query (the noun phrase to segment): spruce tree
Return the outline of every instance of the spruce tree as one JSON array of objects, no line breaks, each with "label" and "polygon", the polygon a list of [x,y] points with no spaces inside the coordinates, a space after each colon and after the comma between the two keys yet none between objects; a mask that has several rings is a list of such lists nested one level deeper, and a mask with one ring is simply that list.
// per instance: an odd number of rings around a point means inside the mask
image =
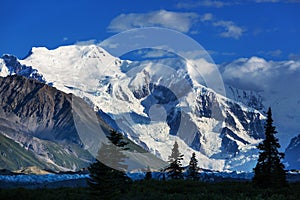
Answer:
[{"label": "spruce tree", "polygon": [[259,151],[260,149],[258,161],[256,166],[254,169],[255,174],[253,180],[254,184],[260,187],[280,187],[286,185],[286,176],[284,166],[281,161],[284,157],[284,153],[279,153],[278,148],[281,148],[278,140],[275,136],[276,133],[275,126],[273,126],[273,122],[271,109],[270,107],[267,113],[267,118],[265,128],[265,138],[262,143],[261,142],[258,146]]},{"label": "spruce tree", "polygon": [[100,190],[103,198],[111,199],[113,198],[117,198],[119,194],[123,192],[130,181],[125,172],[127,167],[124,163],[126,159],[126,155],[122,153],[122,150],[126,150],[128,148],[124,147],[128,144],[124,140],[123,136],[115,131],[111,131],[108,137],[109,141],[108,143],[102,143],[96,159],[96,162],[91,164],[89,168],[90,178],[88,181],[88,185],[94,190]]},{"label": "spruce tree", "polygon": [[164,170],[168,173],[168,176],[172,179],[181,179],[183,178],[183,174],[182,173],[183,169],[181,161],[183,160],[183,156],[179,151],[178,144],[176,141],[173,146],[172,152],[170,156],[169,157],[169,161],[170,165]]},{"label": "spruce tree", "polygon": [[199,175],[198,170],[199,170],[198,165],[198,159],[197,161],[195,153],[193,153],[191,158],[189,164],[187,171],[187,176],[188,178],[193,180],[197,180],[199,179]]}]

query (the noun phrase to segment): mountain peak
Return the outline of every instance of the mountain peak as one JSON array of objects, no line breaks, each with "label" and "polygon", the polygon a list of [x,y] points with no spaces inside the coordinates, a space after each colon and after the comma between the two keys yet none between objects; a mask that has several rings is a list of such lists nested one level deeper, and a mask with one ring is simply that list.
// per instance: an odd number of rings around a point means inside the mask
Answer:
[{"label": "mountain peak", "polygon": [[260,112],[229,99],[200,84],[196,84],[195,77],[186,62],[180,62],[172,58],[160,61],[127,61],[114,57],[97,45],[69,45],[50,50],[43,48],[36,48],[28,58],[18,61],[25,66],[30,66],[42,74],[47,83],[67,93],[72,93],[87,100],[90,105],[102,111],[97,113],[102,117],[114,128],[122,132],[130,139],[164,160],[167,159],[174,141],[178,142],[180,151],[185,154],[184,164],[188,163],[189,155],[194,151],[198,159],[201,159],[201,167],[219,170],[239,170],[246,171],[251,170],[254,165],[254,157],[249,159],[244,156],[255,150],[261,134],[263,117]]}]

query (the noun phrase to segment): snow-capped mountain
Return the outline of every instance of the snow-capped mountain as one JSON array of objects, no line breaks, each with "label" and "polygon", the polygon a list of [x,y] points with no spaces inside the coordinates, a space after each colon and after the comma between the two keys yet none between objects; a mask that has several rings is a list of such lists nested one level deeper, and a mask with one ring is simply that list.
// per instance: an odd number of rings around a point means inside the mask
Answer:
[{"label": "snow-capped mountain", "polygon": [[281,152],[290,144],[290,139],[296,136],[300,133],[299,120],[300,122],[300,112],[299,108],[300,100],[299,86],[300,82],[300,61],[291,59],[292,60],[277,61],[267,60],[255,56],[248,58],[241,58],[228,63],[223,64],[219,66],[221,72],[225,83],[231,87],[226,90],[227,94],[227,97],[244,103],[249,106],[256,108],[263,113],[270,107],[272,107],[274,123],[278,132],[277,136],[282,147]]},{"label": "snow-capped mountain", "polygon": [[252,90],[239,89],[235,87],[229,85],[225,85],[226,89],[226,96],[229,98],[242,103],[247,106],[253,108],[257,110],[262,111],[266,110],[267,108],[264,104],[264,99],[261,93],[261,92],[252,91]]},{"label": "snow-capped mountain", "polygon": [[[0,150],[1,154],[0,159],[0,169],[17,170],[22,170],[27,167],[32,166],[59,171],[76,171],[89,166],[98,152],[99,147],[93,147],[92,144],[100,146],[100,139],[105,142],[103,138],[97,136],[101,129],[105,135],[113,129],[103,121],[99,115],[82,99],[71,94],[67,94],[39,81],[21,76],[17,75],[0,77]],[[148,162],[165,163],[152,155],[147,157],[148,159],[143,162],[146,166]],[[129,141],[129,149],[133,149],[137,152],[144,152],[146,151]],[[132,167],[140,163],[135,160],[130,160]],[[78,134],[84,129],[84,134]],[[75,101],[77,107],[73,106]],[[90,139],[92,145],[89,146]]]},{"label": "snow-capped mountain", "polygon": [[[263,131],[262,121],[264,117],[260,112],[243,104],[225,97],[204,86],[194,79],[188,63],[173,58],[169,58],[160,60],[130,61],[114,57],[97,45],[73,45],[69,46],[63,46],[53,50],[49,50],[43,47],[33,48],[30,55],[22,61],[7,55],[0,59],[0,70],[1,76],[17,73],[40,80],[66,93],[72,93],[86,100],[108,124],[122,131],[126,137],[167,162],[175,140],[179,145],[179,149],[184,155],[184,164],[188,164],[192,151],[196,153],[200,167],[218,170],[231,170],[252,171],[257,159],[257,153],[256,146],[260,141]],[[29,74],[19,72],[29,70]]]},{"label": "snow-capped mountain", "polygon": [[5,77],[9,75],[13,75],[16,74],[26,77],[31,78],[33,78],[41,82],[45,82],[45,81],[42,75],[38,73],[38,71],[29,66],[22,65],[18,62],[16,57],[9,55],[3,55],[1,59],[0,60],[0,75],[1,77]]},{"label": "snow-capped mountain", "polygon": [[288,169],[299,169],[299,159],[297,155],[299,155],[299,137],[300,129],[299,125],[300,115],[299,105],[300,101],[299,88],[300,81],[299,77],[300,73],[300,64],[299,60],[275,61],[268,61],[262,58],[254,57],[249,58],[241,58],[229,63],[224,64],[220,66],[226,84],[228,84],[226,89],[227,97],[243,103],[248,106],[252,107],[262,112],[262,113],[270,106],[272,107],[274,123],[278,132],[277,136],[281,145],[281,151],[285,151],[286,155],[284,160]]}]

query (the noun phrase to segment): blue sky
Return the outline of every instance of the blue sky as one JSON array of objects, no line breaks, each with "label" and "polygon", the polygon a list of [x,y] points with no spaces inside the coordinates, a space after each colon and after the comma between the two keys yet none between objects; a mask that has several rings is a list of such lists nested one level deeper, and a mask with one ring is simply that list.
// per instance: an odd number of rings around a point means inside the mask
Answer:
[{"label": "blue sky", "polygon": [[13,54],[20,58],[24,58],[33,46],[45,46],[51,49],[62,45],[73,44],[79,41],[92,40],[101,41],[121,31],[138,27],[156,26],[170,28],[184,33],[199,42],[205,49],[209,51],[216,63],[228,62],[243,57],[259,56],[269,60],[278,60],[299,59],[300,55],[300,11],[300,0],[267,0],[229,1],[213,0],[193,1],[189,0],[177,1],[173,0],[163,1],[154,0],[150,1],[124,1],[119,0],[101,1],[84,0],[70,1],[33,1],[22,1],[12,0],[10,1],[1,1],[0,16],[1,20],[0,43],[0,55],[7,53]]}]

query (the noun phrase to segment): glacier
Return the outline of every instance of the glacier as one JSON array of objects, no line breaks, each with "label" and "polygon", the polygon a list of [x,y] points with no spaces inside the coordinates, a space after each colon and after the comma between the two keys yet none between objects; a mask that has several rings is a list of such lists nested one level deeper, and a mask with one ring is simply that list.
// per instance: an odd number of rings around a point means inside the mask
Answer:
[{"label": "glacier", "polygon": [[[257,159],[256,145],[261,141],[262,137],[264,116],[261,112],[242,103],[228,98],[207,87],[193,77],[189,62],[175,58],[166,58],[158,60],[130,61],[115,57],[99,46],[92,44],[88,45],[75,45],[63,46],[50,50],[44,47],[33,47],[28,57],[22,60],[18,60],[12,56],[7,55],[0,60],[1,68],[1,76],[17,74],[40,80],[66,93],[72,93],[86,100],[93,109],[106,120],[106,122],[121,132],[128,138],[148,151],[166,161],[176,140],[179,145],[179,150],[184,156],[183,164],[188,165],[191,154],[195,152],[201,168],[223,171],[225,170],[252,171]],[[205,65],[211,65],[205,60],[198,61]],[[21,70],[14,70],[17,66]]]}]

